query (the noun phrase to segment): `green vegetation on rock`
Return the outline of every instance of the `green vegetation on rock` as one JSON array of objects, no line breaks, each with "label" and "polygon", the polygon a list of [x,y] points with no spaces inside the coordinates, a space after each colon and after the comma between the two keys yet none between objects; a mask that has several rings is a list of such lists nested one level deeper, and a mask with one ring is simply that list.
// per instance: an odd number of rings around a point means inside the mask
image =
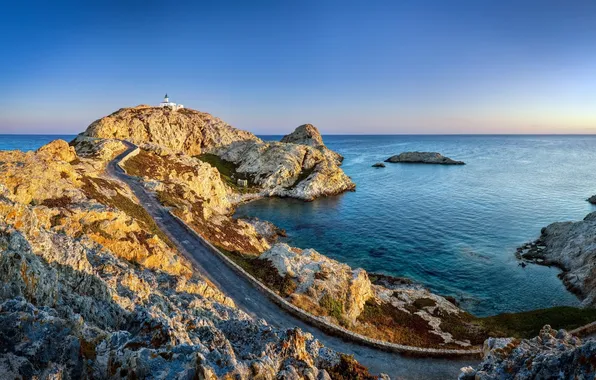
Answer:
[{"label": "green vegetation on rock", "polygon": [[[253,193],[259,190],[255,187],[254,180],[247,174],[237,172],[238,165],[232,162],[225,160],[214,154],[204,153],[195,157],[202,161],[209,164],[218,170],[223,180],[231,187],[235,190],[242,193]],[[237,184],[237,179],[245,179],[248,183],[248,187],[242,187]]]}]

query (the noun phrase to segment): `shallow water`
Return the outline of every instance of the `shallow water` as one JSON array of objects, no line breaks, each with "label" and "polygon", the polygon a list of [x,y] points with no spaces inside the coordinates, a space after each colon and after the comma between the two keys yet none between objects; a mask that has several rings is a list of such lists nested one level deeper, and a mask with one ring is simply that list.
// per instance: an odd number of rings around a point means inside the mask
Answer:
[{"label": "shallow water", "polygon": [[[481,316],[561,305],[579,305],[577,298],[566,290],[557,276],[558,269],[532,265],[519,267],[514,255],[517,246],[538,236],[542,227],[554,221],[577,220],[596,209],[584,200],[596,191],[596,136],[325,136],[327,146],[345,156],[343,168],[357,185],[357,191],[309,202],[286,199],[264,199],[241,206],[236,213],[240,216],[256,216],[270,221],[287,230],[289,244],[304,248],[311,247],[335,259],[369,271],[409,277],[421,282],[436,292],[457,297],[466,310]],[[383,169],[371,168],[372,164],[404,151],[439,151],[454,159],[466,161],[466,166],[447,166],[404,164],[389,164]],[[264,136],[265,139],[277,140],[282,136]]]}]

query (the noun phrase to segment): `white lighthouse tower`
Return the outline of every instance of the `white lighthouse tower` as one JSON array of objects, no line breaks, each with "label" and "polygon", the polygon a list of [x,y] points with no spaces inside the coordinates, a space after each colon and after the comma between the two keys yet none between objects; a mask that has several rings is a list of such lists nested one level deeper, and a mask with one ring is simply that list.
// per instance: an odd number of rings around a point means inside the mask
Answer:
[{"label": "white lighthouse tower", "polygon": [[185,107],[181,104],[177,104],[173,102],[170,102],[167,93],[166,94],[163,100],[159,105],[159,107],[166,107],[176,110],[184,108]]}]

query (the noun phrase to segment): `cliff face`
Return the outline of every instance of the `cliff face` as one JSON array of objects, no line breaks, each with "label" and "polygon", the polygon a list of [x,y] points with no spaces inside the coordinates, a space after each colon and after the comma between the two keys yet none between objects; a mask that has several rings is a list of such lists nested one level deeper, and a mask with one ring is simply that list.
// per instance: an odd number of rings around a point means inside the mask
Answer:
[{"label": "cliff face", "polygon": [[209,114],[189,109],[183,109],[175,111],[165,108],[142,106],[131,108],[124,108],[91,124],[82,135],[90,137],[127,140],[136,144],[151,143],[166,147],[178,152],[183,152],[189,155],[197,155],[215,148],[228,145],[233,142],[249,140],[261,141],[251,133],[234,128],[220,119]]},{"label": "cliff face", "polygon": [[[290,376],[312,378],[322,377],[340,363],[339,355],[323,347],[310,335],[297,330],[279,331],[235,308],[233,301],[193,271],[190,263],[177,252],[132,195],[127,186],[104,175],[105,160],[113,158],[121,148],[118,142],[88,140],[81,148],[80,157],[63,141],[52,142],[35,153],[0,152],[0,311],[0,341],[4,342],[0,356],[0,373],[9,378],[25,377],[82,378],[171,378],[176,377],[213,379],[222,377],[267,378]],[[162,174],[170,176],[174,182],[187,173],[163,169]],[[187,191],[204,195],[223,190],[196,187]],[[208,176],[214,169],[198,162],[197,172]],[[226,204],[211,204],[211,209],[226,208]]]}]

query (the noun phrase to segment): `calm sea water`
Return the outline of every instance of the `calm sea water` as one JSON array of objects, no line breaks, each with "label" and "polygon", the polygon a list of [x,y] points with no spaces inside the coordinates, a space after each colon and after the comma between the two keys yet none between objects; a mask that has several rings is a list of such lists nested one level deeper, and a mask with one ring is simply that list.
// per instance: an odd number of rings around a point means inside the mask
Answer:
[{"label": "calm sea water", "polygon": [[4,135],[0,134],[0,150],[19,150],[26,151],[35,150],[44,145],[56,139],[62,139],[69,142],[77,136],[75,135]]},{"label": "calm sea water", "polygon": [[[458,297],[464,308],[480,316],[560,305],[578,305],[579,301],[566,290],[557,276],[558,269],[536,266],[519,267],[514,256],[516,246],[539,236],[540,228],[554,221],[577,220],[596,209],[584,200],[596,191],[596,136],[325,136],[326,145],[346,156],[342,167],[357,185],[357,191],[308,203],[289,199],[264,199],[240,207],[236,215],[266,219],[287,230],[289,243],[304,248],[311,247],[329,256],[355,267],[415,279],[438,293]],[[451,166],[389,164],[383,169],[371,168],[373,164],[401,151],[438,151],[452,158],[466,161],[466,166]],[[34,150],[55,139],[73,140],[74,135],[0,135],[0,150]],[[268,140],[279,140],[280,136],[263,136]]]},{"label": "calm sea water", "polygon": [[[335,259],[369,271],[409,277],[423,283],[436,292],[457,297],[466,310],[481,316],[561,305],[579,305],[577,298],[567,291],[557,277],[558,269],[531,265],[521,268],[514,258],[515,247],[538,236],[542,227],[554,221],[578,220],[596,209],[584,200],[596,191],[596,136],[325,136],[327,146],[345,156],[343,168],[357,185],[357,191],[306,203],[289,199],[266,199],[243,205],[236,213],[240,216],[255,216],[270,221],[287,230],[289,243],[302,248],[311,247]],[[449,157],[467,162],[466,166],[445,166],[388,163],[384,169],[371,168],[372,164],[404,151],[439,151]],[[270,140],[279,140],[278,136],[265,136]]]}]

